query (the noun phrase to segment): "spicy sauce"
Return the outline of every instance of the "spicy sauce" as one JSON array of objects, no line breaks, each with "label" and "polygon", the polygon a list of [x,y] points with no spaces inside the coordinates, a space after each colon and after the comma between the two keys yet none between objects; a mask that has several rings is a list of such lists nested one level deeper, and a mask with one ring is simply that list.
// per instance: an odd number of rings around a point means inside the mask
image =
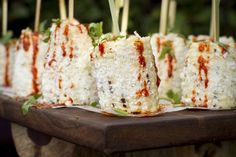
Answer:
[{"label": "spicy sauce", "polygon": [[134,45],[136,49],[139,54],[138,61],[141,67],[145,67],[146,65],[145,57],[143,55],[144,49],[143,42],[139,40],[138,40],[134,42]]},{"label": "spicy sauce", "polygon": [[100,43],[102,44],[99,44],[99,48],[100,56],[103,56],[105,52],[105,47],[104,43]]},{"label": "spicy sauce", "polygon": [[173,65],[174,59],[172,55],[170,54],[167,55],[168,69],[167,70],[168,78],[171,78],[173,75]]},{"label": "spicy sauce", "polygon": [[38,93],[39,91],[37,80],[38,78],[38,71],[36,63],[37,63],[37,58],[39,49],[38,48],[38,43],[39,37],[38,33],[34,33],[32,37],[33,47],[32,63],[32,67],[31,70],[33,78],[32,81],[33,89],[33,93]]},{"label": "spicy sauce", "polygon": [[206,95],[204,95],[204,100],[203,107],[206,107],[207,109],[208,105],[208,96]]},{"label": "spicy sauce", "polygon": [[10,58],[9,45],[6,45],[5,48],[6,58],[5,62],[5,66],[4,81],[4,86],[10,86],[9,70]]},{"label": "spicy sauce", "polygon": [[159,54],[161,46],[161,41],[159,36],[156,41],[157,45],[157,51]]},{"label": "spicy sauce", "polygon": [[191,101],[192,99],[193,104],[196,104],[196,93],[195,89],[193,90],[192,91],[192,96]]},{"label": "spicy sauce", "polygon": [[63,35],[65,35],[67,38],[69,34],[69,25],[66,25],[64,30]]},{"label": "spicy sauce", "polygon": [[209,87],[208,86],[209,81],[208,78],[208,69],[206,65],[208,62],[208,61],[201,56],[200,55],[198,59],[199,67],[199,78],[201,82],[202,80],[202,71],[204,71],[205,77],[205,82],[204,85],[205,83],[205,88]]},{"label": "spicy sauce", "polygon": [[149,91],[148,90],[146,81],[144,81],[144,87],[140,90],[136,92],[136,95],[138,98],[142,96],[147,97],[149,96]]},{"label": "spicy sauce", "polygon": [[30,39],[29,35],[28,35],[25,33],[24,33],[22,38],[23,48],[26,52],[29,50],[30,44]]},{"label": "spicy sauce", "polygon": [[207,51],[208,53],[210,51],[210,47],[209,43],[203,42],[202,41],[199,45],[198,50],[201,52]]},{"label": "spicy sauce", "polygon": [[66,55],[66,53],[64,41],[61,46],[62,52],[62,56],[65,57]]}]

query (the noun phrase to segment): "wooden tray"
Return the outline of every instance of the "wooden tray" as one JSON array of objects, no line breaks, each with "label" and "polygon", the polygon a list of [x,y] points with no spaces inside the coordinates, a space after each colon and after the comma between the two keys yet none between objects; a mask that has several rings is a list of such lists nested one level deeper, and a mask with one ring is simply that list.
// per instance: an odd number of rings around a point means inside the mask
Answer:
[{"label": "wooden tray", "polygon": [[140,118],[110,117],[96,113],[89,112],[84,110],[74,108],[52,109],[47,109],[39,110],[32,108],[26,116],[23,116],[20,108],[22,103],[11,99],[5,96],[0,95],[0,117],[4,118],[16,123],[49,135],[55,137],[83,146],[109,154],[117,152],[123,152],[173,146],[194,144],[198,143],[232,139],[236,139],[236,110],[226,111],[199,111],[194,110],[182,111],[171,113],[167,113],[156,117]]}]

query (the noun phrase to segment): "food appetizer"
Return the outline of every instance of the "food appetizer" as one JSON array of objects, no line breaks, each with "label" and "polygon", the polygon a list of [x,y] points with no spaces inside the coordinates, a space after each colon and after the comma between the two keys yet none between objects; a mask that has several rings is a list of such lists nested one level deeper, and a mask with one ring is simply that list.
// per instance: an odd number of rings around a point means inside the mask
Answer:
[{"label": "food appetizer", "polygon": [[148,37],[131,36],[127,38],[123,37],[119,38],[114,37],[105,41],[101,42],[95,49],[93,56],[94,66],[94,77],[96,78],[96,82],[98,90],[99,103],[103,110],[120,110],[128,113],[139,114],[145,114],[157,112],[159,108],[158,103],[158,80],[154,60],[151,49],[150,42],[150,38]]},{"label": "food appetizer", "polygon": [[92,71],[90,56],[94,49],[93,45],[92,40],[86,27],[80,23],[68,20],[57,20],[52,25],[50,29],[50,35],[48,51],[46,53],[46,58],[45,69],[42,75],[42,97],[44,103],[59,104],[64,104],[67,106],[71,106],[74,104],[90,104],[97,101],[97,93],[95,79],[93,78],[91,73]]},{"label": "food appetizer", "polygon": [[199,107],[211,109],[230,109],[236,106],[236,54],[235,56],[236,50],[234,46],[225,44],[220,42],[219,37],[219,12],[217,8],[219,8],[219,0],[214,0],[213,3],[215,9],[214,12],[214,22],[213,28],[214,32],[211,37],[213,41],[205,40],[201,41],[191,42],[190,47],[186,56],[185,61],[185,65],[183,70],[181,74],[183,94],[182,98],[182,102],[191,106],[195,107]]},{"label": "food appetizer", "polygon": [[17,97],[26,97],[30,95],[33,95],[40,92],[41,87],[40,86],[41,77],[43,69],[44,60],[45,54],[47,50],[47,45],[43,40],[43,36],[41,35],[37,32],[33,32],[28,28],[24,30],[22,30],[21,35],[18,42],[17,43],[17,48],[15,54],[15,60],[13,78],[13,89]]},{"label": "food appetizer", "polygon": [[3,10],[2,15],[3,16],[2,19],[3,19],[2,24],[3,24],[2,31],[2,36],[0,40],[0,86],[9,87],[12,85],[12,78],[14,61],[14,57],[16,45],[16,41],[11,39],[13,34],[12,32],[7,30],[7,22],[8,6],[8,2],[7,0],[3,0],[3,4],[2,9]]},{"label": "food appetizer", "polygon": [[158,75],[160,79],[160,82],[158,90],[159,94],[160,103],[171,103],[178,104],[180,103],[181,91],[181,86],[180,73],[183,67],[184,63],[184,57],[186,53],[187,49],[185,39],[177,34],[171,33],[168,34],[167,30],[168,22],[168,14],[169,2],[169,0],[162,1],[161,15],[160,28],[160,33],[155,33],[157,34],[152,35],[151,40],[152,51],[154,56],[155,56],[155,60],[156,66],[158,70]]}]

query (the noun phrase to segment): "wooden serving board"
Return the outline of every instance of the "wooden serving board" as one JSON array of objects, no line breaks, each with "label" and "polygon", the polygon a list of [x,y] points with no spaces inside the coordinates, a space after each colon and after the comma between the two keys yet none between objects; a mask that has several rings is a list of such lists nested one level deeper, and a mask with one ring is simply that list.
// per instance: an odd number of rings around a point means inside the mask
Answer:
[{"label": "wooden serving board", "polygon": [[73,108],[51,109],[47,109],[39,110],[32,108],[26,116],[23,116],[20,108],[23,102],[18,102],[5,96],[0,96],[0,117],[4,118],[21,125],[60,139],[99,151],[109,154],[116,152],[123,152],[140,150],[153,149],[164,147],[176,146],[218,141],[232,139],[236,139],[236,110],[226,111],[208,111],[192,110],[167,113],[156,117],[140,118],[109,117],[101,114],[90,112],[80,109]]}]

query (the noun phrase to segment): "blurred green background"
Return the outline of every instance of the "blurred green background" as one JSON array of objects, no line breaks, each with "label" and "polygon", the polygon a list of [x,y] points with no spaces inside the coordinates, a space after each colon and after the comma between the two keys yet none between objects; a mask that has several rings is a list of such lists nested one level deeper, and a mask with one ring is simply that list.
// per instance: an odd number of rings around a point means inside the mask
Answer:
[{"label": "blurred green background", "polygon": [[[211,0],[177,0],[178,4],[177,12],[177,16],[175,28],[176,32],[186,35],[191,34],[208,34],[209,32],[210,19],[211,7]],[[160,8],[161,0],[130,0],[130,14],[128,30],[130,34],[135,30],[142,35],[146,35],[150,33],[156,32],[159,30]],[[75,0],[75,17],[82,23],[86,23],[104,21],[104,28],[105,32],[109,32],[111,27],[111,19],[109,9],[108,0]],[[33,29],[35,6],[35,0],[9,0],[9,29],[13,30],[16,37],[20,34],[20,30],[29,26]],[[234,30],[236,29],[236,0],[221,0],[221,35],[228,35],[235,36]],[[49,21],[53,18],[58,18],[59,16],[58,0],[42,0],[42,15],[41,20],[49,19]]]}]

